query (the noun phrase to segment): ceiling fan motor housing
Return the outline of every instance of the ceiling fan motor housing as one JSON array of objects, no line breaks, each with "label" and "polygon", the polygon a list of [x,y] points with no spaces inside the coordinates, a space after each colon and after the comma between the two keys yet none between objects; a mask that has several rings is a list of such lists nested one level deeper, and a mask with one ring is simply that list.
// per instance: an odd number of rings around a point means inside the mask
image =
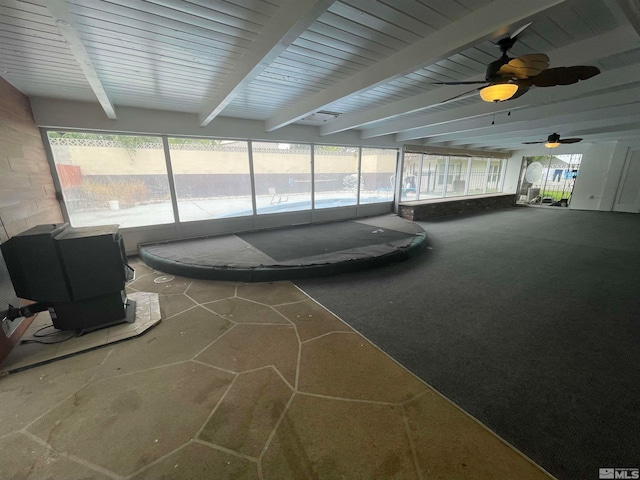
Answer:
[{"label": "ceiling fan motor housing", "polygon": [[499,59],[494,61],[489,64],[486,71],[485,80],[492,83],[505,83],[511,80],[511,77],[500,75],[498,73],[502,66],[508,63],[512,59],[507,56],[503,54]]}]

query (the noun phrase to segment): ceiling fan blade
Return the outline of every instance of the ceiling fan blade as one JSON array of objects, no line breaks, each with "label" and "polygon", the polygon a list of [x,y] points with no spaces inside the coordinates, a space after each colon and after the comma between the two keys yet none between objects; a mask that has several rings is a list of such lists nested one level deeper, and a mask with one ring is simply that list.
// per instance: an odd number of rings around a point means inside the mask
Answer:
[{"label": "ceiling fan blade", "polygon": [[548,87],[560,85],[568,85],[576,83],[581,80],[585,80],[599,74],[600,70],[596,67],[592,66],[575,66],[571,67],[560,67],[548,69],[543,71],[538,75],[531,78],[533,85],[540,87]]},{"label": "ceiling fan blade", "polygon": [[429,82],[429,84],[434,85],[469,85],[480,84],[484,84],[488,83],[484,80],[480,81],[463,81],[441,82]]},{"label": "ceiling fan blade", "polygon": [[500,51],[506,54],[513,46],[518,39],[518,35],[532,24],[532,22],[524,25],[508,36],[501,39],[496,42],[500,49]]},{"label": "ceiling fan blade", "polygon": [[508,99],[510,101],[518,98],[525,94],[529,91],[529,85],[523,85],[519,83],[518,84],[518,89],[514,95]]},{"label": "ceiling fan blade", "polygon": [[530,22],[526,24],[517,29],[510,35],[511,38],[515,38],[516,37],[532,24],[534,22]]},{"label": "ceiling fan blade", "polygon": [[549,135],[546,141],[523,142],[523,144],[537,144],[550,143],[569,144],[576,143],[582,141],[582,138],[571,138],[561,139],[559,134],[555,133]]},{"label": "ceiling fan blade", "polygon": [[549,59],[547,55],[538,53],[539,54],[527,54],[511,60],[500,68],[497,73],[502,76],[507,75],[511,75],[519,79],[524,79],[536,76],[549,67]]},{"label": "ceiling fan blade", "polygon": [[[438,103],[438,105],[448,103],[455,100],[459,100],[473,95],[484,87],[479,87],[474,89],[455,96],[443,101]],[[481,83],[485,83],[487,82],[483,82]]]}]

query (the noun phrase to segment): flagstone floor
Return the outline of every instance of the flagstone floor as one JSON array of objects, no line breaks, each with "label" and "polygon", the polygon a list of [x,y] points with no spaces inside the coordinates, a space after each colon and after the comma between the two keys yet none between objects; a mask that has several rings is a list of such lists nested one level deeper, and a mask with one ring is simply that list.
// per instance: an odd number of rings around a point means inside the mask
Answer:
[{"label": "flagstone floor", "polygon": [[142,336],[0,378],[0,477],[11,479],[324,479],[546,479],[553,478],[420,380],[289,282],[247,284],[172,278],[136,263],[137,279],[127,287],[130,292],[158,292],[163,321]]}]

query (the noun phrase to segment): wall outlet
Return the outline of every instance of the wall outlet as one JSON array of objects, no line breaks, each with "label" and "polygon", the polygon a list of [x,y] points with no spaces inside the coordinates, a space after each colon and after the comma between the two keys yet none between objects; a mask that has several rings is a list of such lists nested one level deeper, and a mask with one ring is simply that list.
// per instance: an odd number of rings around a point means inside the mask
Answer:
[{"label": "wall outlet", "polygon": [[594,195],[593,194],[589,194],[591,195],[588,195],[588,199],[594,199]]}]

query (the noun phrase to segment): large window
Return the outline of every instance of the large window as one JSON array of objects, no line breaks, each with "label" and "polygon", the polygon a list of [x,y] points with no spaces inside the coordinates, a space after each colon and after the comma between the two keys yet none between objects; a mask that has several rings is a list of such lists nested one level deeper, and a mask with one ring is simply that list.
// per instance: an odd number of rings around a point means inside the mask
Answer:
[{"label": "large window", "polygon": [[489,159],[489,168],[487,177],[487,181],[486,192],[498,192],[501,190],[502,180],[502,160],[496,159]]},{"label": "large window", "polygon": [[48,137],[71,226],[78,227],[111,224],[117,224],[123,227],[133,227],[174,222],[162,141],[160,137],[143,137],[139,136],[49,131]]},{"label": "large window", "polygon": [[257,213],[262,214],[311,209],[311,145],[281,144],[258,142],[253,142],[252,147]]},{"label": "large window", "polygon": [[494,193],[502,191],[504,162],[502,159],[464,156],[444,155],[439,155],[423,153],[405,152],[403,161],[401,201],[423,200],[448,197]]},{"label": "large window", "polygon": [[395,180],[397,157],[397,150],[393,149],[363,148],[361,155],[361,170],[360,203],[363,204],[368,203],[391,202],[394,197]]},{"label": "large window", "polygon": [[[415,200],[418,198],[417,193],[417,186],[419,182],[421,164],[423,155],[414,153],[404,153],[404,164],[401,189],[400,201],[406,201]],[[425,185],[430,184],[428,181]]]},{"label": "large window", "polygon": [[[186,222],[348,206],[392,203],[395,196],[398,149],[279,143],[206,138],[123,135],[119,134],[49,131],[47,135],[67,211],[73,226],[117,224],[123,227],[136,227],[181,222]],[[402,189],[403,195],[415,195],[420,184],[421,155]],[[423,183],[423,188],[439,190],[442,197],[445,169],[436,160],[436,174]]]},{"label": "large window", "polygon": [[358,162],[359,148],[332,146],[315,146],[314,155],[314,190],[315,194],[314,203],[316,209],[343,206],[356,205],[358,196],[358,186],[360,182],[358,173],[359,169]]},{"label": "large window", "polygon": [[209,139],[177,138],[168,139],[180,221],[193,221],[253,214],[248,142],[243,141],[229,141]]},{"label": "large window", "polygon": [[422,155],[421,153],[420,158],[422,165],[420,169],[419,188],[419,195],[420,199],[439,198],[445,195],[444,189],[446,186],[445,178],[446,174],[446,166],[447,158],[443,156],[429,155]]},{"label": "large window", "polygon": [[469,165],[469,157],[464,157],[453,156],[449,157],[446,189],[445,192],[446,196],[458,196],[465,195],[467,186],[469,181],[468,175]]}]

